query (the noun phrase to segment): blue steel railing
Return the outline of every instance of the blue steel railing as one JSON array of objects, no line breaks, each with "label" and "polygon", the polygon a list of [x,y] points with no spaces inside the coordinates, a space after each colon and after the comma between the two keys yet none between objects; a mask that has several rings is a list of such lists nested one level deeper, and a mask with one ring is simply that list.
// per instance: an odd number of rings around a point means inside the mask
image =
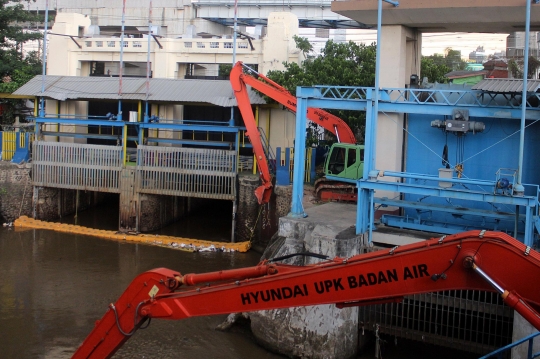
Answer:
[{"label": "blue steel railing", "polygon": [[540,352],[533,353],[533,339],[540,335],[540,332],[536,332],[504,347],[498,349],[486,355],[479,358],[480,359],[494,358],[502,359],[505,352],[512,349],[512,348],[524,343],[528,341],[528,351],[526,359],[531,359],[535,358],[540,357]]},{"label": "blue steel railing", "polygon": [[[521,107],[521,94],[512,93],[510,94],[487,92],[479,90],[461,89],[423,89],[401,88],[385,88],[380,90],[380,96],[379,101],[391,103],[410,104],[434,104],[444,106],[464,106],[487,107],[506,107],[515,109]],[[315,86],[313,87],[318,93],[316,97],[322,99],[357,100],[362,100],[373,98],[373,88],[369,87],[329,86]],[[540,93],[530,93],[527,99],[527,109],[538,109],[538,103],[540,100]]]}]

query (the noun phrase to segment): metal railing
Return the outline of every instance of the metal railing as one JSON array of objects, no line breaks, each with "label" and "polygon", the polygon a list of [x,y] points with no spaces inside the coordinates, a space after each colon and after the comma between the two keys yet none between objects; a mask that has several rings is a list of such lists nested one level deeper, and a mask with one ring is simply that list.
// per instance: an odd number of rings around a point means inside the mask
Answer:
[{"label": "metal railing", "polygon": [[234,200],[236,195],[236,152],[227,150],[185,148],[147,146],[138,146],[137,187],[139,192],[144,193],[163,195],[184,196],[204,198]]},{"label": "metal railing", "polygon": [[123,165],[122,152],[122,147],[115,146],[92,145],[52,142],[34,141],[33,146],[33,182],[35,186],[51,187],[119,193],[119,176]]},{"label": "metal railing", "polygon": [[461,350],[483,354],[511,343],[513,328],[513,310],[509,307],[504,305],[499,295],[495,293],[472,290],[454,290],[445,292],[420,294],[408,296],[400,303],[393,303],[370,306],[360,308],[360,319],[363,323],[365,328],[372,330],[378,324],[380,333],[429,343]]},{"label": "metal railing", "polygon": [[18,148],[24,148],[27,144],[27,138],[31,141],[33,137],[31,134],[27,136],[28,132],[2,131],[0,131],[0,160],[7,161],[11,161],[15,153]]},{"label": "metal railing", "polygon": [[486,355],[479,358],[480,359],[485,359],[495,357],[499,359],[502,359],[504,354],[513,348],[526,342],[528,342],[527,355],[527,359],[532,359],[540,357],[540,352],[533,353],[533,348],[534,338],[540,335],[540,332],[536,332],[525,337],[519,340],[504,347],[498,349]]},{"label": "metal railing", "polygon": [[[515,109],[521,107],[521,94],[508,94],[492,93],[479,90],[461,89],[439,89],[385,88],[380,91],[380,96],[379,101],[384,102],[404,104],[434,104],[444,106],[455,106],[494,107],[506,107]],[[326,99],[353,100],[364,100],[373,97],[374,88],[364,87],[334,86],[314,86],[318,93],[315,97]],[[538,110],[537,104],[540,99],[540,94],[531,94],[527,99],[527,108]]]}]

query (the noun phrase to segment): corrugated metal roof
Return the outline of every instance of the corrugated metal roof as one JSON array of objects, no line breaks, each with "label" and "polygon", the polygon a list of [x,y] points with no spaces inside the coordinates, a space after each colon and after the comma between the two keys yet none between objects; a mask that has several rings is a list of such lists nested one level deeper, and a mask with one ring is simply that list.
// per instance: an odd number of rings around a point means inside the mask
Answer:
[{"label": "corrugated metal roof", "polygon": [[[146,78],[122,78],[122,96],[118,96],[119,80],[115,77],[45,76],[45,93],[41,93],[42,79],[40,75],[35,77],[26,84],[13,93],[14,95],[31,96],[41,96],[62,101],[69,100],[109,99],[116,100],[146,100]],[[193,102],[208,103],[223,107],[229,107],[237,105],[230,82],[226,80],[208,80],[164,79],[154,78],[150,80],[149,102]],[[248,86],[249,96],[252,104],[265,104],[265,100]]]},{"label": "corrugated metal roof", "polygon": [[[473,90],[480,90],[488,92],[505,93],[521,93],[523,88],[523,80],[519,79],[499,79],[495,78],[491,79],[488,78],[481,81],[477,84],[472,87]],[[527,92],[537,92],[540,87],[540,80],[532,79],[527,81]]]}]

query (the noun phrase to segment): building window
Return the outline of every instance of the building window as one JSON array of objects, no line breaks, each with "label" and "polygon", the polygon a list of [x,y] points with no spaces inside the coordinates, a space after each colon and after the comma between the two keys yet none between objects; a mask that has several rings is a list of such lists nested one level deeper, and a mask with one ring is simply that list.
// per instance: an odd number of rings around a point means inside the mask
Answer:
[{"label": "building window", "polygon": [[238,48],[243,49],[247,49],[248,47],[248,43],[246,42],[242,42],[238,43]]},{"label": "building window", "polygon": [[107,41],[107,46],[113,48],[111,47],[115,47],[115,41]]},{"label": "building window", "polygon": [[210,42],[210,48],[219,48],[219,42]]},{"label": "building window", "polygon": [[192,48],[192,42],[184,42],[184,47],[187,48]]},{"label": "building window", "polygon": [[136,48],[142,48],[142,43],[139,41],[134,41],[133,43],[133,47]]},{"label": "building window", "polygon": [[224,48],[228,48],[232,49],[233,47],[233,43],[231,42],[225,42],[224,44]]},{"label": "building window", "polygon": [[86,41],[85,44],[86,47],[92,47],[92,41]]},{"label": "building window", "polygon": [[123,47],[129,47],[129,43],[126,41],[123,42]]},{"label": "building window", "polygon": [[103,41],[96,41],[96,47],[103,47]]},{"label": "building window", "polygon": [[197,48],[205,48],[205,44],[201,42],[197,42]]}]

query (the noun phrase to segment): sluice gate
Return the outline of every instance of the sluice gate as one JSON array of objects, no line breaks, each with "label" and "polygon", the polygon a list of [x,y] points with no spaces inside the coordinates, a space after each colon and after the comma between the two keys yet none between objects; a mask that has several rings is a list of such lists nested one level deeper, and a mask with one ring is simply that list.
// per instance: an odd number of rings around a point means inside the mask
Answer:
[{"label": "sluice gate", "polygon": [[237,157],[236,151],[230,150],[151,146],[138,145],[134,162],[128,162],[123,146],[115,146],[36,141],[33,145],[33,164],[32,175],[34,188],[41,187],[67,189],[71,190],[116,193],[120,194],[120,215],[119,224],[120,230],[137,231],[141,229],[145,231],[159,228],[159,222],[141,223],[141,216],[148,218],[145,213],[156,212],[156,206],[168,196],[166,207],[170,209],[166,218],[163,218],[161,224],[169,223],[182,214],[186,201],[177,201],[178,197],[236,201]]},{"label": "sluice gate", "polygon": [[61,188],[102,192],[120,193],[120,174],[123,168],[122,147],[116,146],[94,145],[55,142],[33,141],[33,182],[34,186]]},{"label": "sluice gate", "polygon": [[213,199],[232,200],[236,199],[236,162],[237,158],[236,151],[227,150],[169,147],[139,146],[137,150],[137,187],[139,192],[143,193],[178,196],[206,198]]}]

